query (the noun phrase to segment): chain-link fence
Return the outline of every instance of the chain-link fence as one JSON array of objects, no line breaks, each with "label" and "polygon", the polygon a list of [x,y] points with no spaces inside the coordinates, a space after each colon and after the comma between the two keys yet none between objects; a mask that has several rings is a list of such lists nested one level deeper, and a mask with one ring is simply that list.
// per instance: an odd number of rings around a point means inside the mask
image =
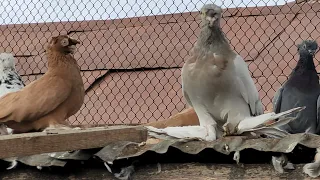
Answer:
[{"label": "chain-link fence", "polygon": [[[46,61],[43,51],[50,37],[60,34],[68,34],[82,42],[75,55],[81,68],[86,90],[85,103],[79,112],[69,120],[74,124],[115,124],[142,123],[161,120],[183,110],[186,106],[181,90],[181,83],[180,74],[183,63],[189,56],[189,52],[196,40],[199,33],[199,21],[198,11],[205,2],[199,1],[143,1],[83,0],[79,2],[68,1],[28,0],[2,0],[0,8],[0,40],[1,44],[0,51],[13,53],[17,60],[17,70],[27,84],[36,79],[46,72]],[[274,93],[287,78],[298,58],[296,44],[305,39],[319,39],[319,15],[320,3],[315,1],[305,3],[278,1],[263,1],[236,0],[232,1],[215,1],[224,8],[222,28],[234,49],[247,61],[266,110],[272,108],[270,103]],[[320,64],[316,55],[316,65]]]}]

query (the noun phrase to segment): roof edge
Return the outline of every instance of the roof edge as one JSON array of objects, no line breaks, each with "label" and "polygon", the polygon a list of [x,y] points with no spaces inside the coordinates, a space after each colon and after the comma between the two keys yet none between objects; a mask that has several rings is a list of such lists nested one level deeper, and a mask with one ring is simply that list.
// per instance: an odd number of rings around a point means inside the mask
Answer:
[{"label": "roof edge", "polygon": [[[53,30],[61,31],[63,30],[68,32],[68,34],[75,32],[80,32],[112,29],[133,27],[150,25],[154,24],[173,23],[199,20],[198,11],[195,12],[180,13],[170,14],[138,17],[128,18],[109,20],[97,20],[75,21],[50,22],[42,23],[18,24],[4,25],[0,26],[0,30],[4,31],[27,32],[31,31],[36,32],[43,31],[41,32],[55,31]],[[224,9],[223,18],[234,17],[261,16],[275,15],[286,14],[298,14],[312,12],[316,12],[320,11],[320,2],[308,3],[304,3],[298,4],[294,2],[279,6],[246,7],[228,8]]]}]

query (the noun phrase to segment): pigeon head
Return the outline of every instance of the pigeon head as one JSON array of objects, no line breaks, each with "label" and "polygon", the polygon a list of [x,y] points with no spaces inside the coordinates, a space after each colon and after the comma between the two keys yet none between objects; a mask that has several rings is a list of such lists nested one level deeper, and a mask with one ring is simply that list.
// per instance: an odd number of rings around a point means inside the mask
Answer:
[{"label": "pigeon head", "polygon": [[297,48],[298,46],[298,51],[300,54],[304,52],[308,52],[310,55],[314,56],[318,49],[318,45],[316,41],[312,40],[305,40],[303,41],[299,44],[298,44]]},{"label": "pigeon head", "polygon": [[8,69],[15,69],[15,59],[13,55],[14,54],[8,53],[0,53],[0,68],[1,70]]},{"label": "pigeon head", "polygon": [[66,35],[59,35],[61,36],[52,37],[52,38],[49,44],[48,49],[49,49],[61,52],[67,54],[71,53],[72,54],[73,54],[76,48],[76,44],[80,44],[80,42],[79,41],[72,38]]},{"label": "pigeon head", "polygon": [[220,20],[222,13],[222,8],[214,4],[207,4],[202,7],[200,12],[202,21],[203,24],[204,22],[204,25],[208,25],[210,27],[219,26]]}]

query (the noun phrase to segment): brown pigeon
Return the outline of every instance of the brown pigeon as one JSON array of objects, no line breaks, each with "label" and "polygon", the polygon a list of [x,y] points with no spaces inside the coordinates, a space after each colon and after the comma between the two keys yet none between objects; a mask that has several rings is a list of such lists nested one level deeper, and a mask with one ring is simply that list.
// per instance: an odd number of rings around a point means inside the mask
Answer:
[{"label": "brown pigeon", "polygon": [[48,70],[42,77],[26,86],[20,90],[16,92],[9,93],[0,98],[0,123],[3,123],[13,129],[14,133],[20,133],[43,130],[49,127],[54,128],[63,127],[67,125],[66,119],[75,114],[81,107],[84,101],[85,92],[79,66],[73,56],[76,44],[79,44],[80,42],[66,35],[62,35],[52,38],[46,50],[46,54],[48,62]]}]

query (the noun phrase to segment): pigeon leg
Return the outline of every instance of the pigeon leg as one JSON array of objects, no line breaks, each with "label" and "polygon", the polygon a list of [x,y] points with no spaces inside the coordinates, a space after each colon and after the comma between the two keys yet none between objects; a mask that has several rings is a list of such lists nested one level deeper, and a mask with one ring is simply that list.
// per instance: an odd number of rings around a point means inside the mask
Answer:
[{"label": "pigeon leg", "polygon": [[217,126],[216,122],[208,112],[207,110],[200,105],[201,106],[195,106],[194,108],[197,115],[199,119],[200,125],[201,126],[194,126],[172,127],[168,127],[161,129],[156,128],[151,126],[145,126],[149,131],[154,133],[161,134],[165,134],[169,136],[181,139],[199,139],[205,141],[213,141],[217,139]]},{"label": "pigeon leg", "polygon": [[216,130],[216,125],[213,124],[205,126],[206,131],[207,129],[206,136],[204,137],[201,138],[207,141],[213,141],[217,139]]},{"label": "pigeon leg", "polygon": [[4,124],[0,124],[0,135],[8,135],[9,133],[7,128]]},{"label": "pigeon leg", "polygon": [[207,141],[213,141],[217,139],[217,131],[216,131],[217,126],[216,122],[213,118],[209,113],[209,112],[206,108],[201,105],[195,104],[194,107],[194,109],[199,119],[200,126],[205,127],[206,131],[206,135],[203,137],[200,138],[203,139]]},{"label": "pigeon leg", "polygon": [[174,127],[168,127],[163,129],[159,129],[151,126],[144,126],[151,132],[159,134],[166,134],[166,135],[180,139],[198,139],[206,141],[206,140],[210,138],[206,138],[208,135],[207,131],[209,130],[205,127],[199,126],[192,126]]},{"label": "pigeon leg", "polygon": [[68,130],[75,129],[73,130],[78,130],[82,129],[78,127],[73,128],[63,124],[51,124],[51,125],[43,130],[44,132],[48,132],[56,130]]},{"label": "pigeon leg", "polygon": [[272,156],[272,164],[275,170],[279,173],[284,173],[284,166],[287,162],[287,159],[285,155],[283,154],[280,155],[282,156]]},{"label": "pigeon leg", "polygon": [[319,176],[320,176],[320,148],[317,148],[317,152],[315,156],[314,161],[313,163],[309,163],[304,166],[303,168],[303,172],[307,174],[311,177],[315,178]]},{"label": "pigeon leg", "polygon": [[8,126],[7,130],[9,130],[12,132],[9,134],[13,134],[26,133],[32,131],[33,127],[33,122],[21,122],[9,121],[4,124]]}]

